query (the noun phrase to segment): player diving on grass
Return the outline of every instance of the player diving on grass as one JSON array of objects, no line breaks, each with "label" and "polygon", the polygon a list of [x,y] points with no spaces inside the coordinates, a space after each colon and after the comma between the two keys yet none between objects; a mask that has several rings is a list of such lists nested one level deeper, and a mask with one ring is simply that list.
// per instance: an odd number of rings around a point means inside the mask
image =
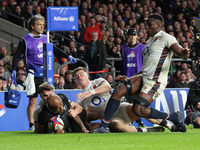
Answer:
[{"label": "player diving on grass", "polygon": [[[81,93],[80,93],[75,96],[79,99],[77,99],[77,103],[81,105],[85,109],[89,110],[92,115],[87,119],[91,119],[85,121],[88,122],[102,118],[107,104],[109,99],[111,96],[111,87],[109,83],[104,79],[103,78],[99,78],[94,80],[89,81],[89,76],[85,68],[81,67],[79,67],[75,69],[74,68],[73,75],[76,81],[76,84],[79,85],[82,90]],[[132,106],[134,105],[126,102],[122,102],[124,103],[120,103],[119,107],[111,119],[109,126],[112,132],[134,132],[141,131],[141,128],[135,128],[134,126],[130,126],[130,123],[137,120],[139,117],[132,112]],[[144,130],[151,131],[162,131],[164,130],[160,127],[156,127],[158,128],[142,128],[143,132]],[[153,123],[156,124],[160,124],[162,121],[162,119],[151,119],[147,118],[148,121]],[[174,128],[174,124],[169,121],[165,126],[171,130]]]},{"label": "player diving on grass", "polygon": [[[64,125],[64,130],[61,130],[55,131],[56,133],[73,132],[83,132],[87,134],[88,130],[92,130],[97,127],[98,127],[99,123],[90,123],[90,121],[94,120],[99,119],[99,115],[97,111],[95,113],[93,110],[87,109],[82,108],[79,104],[77,104],[74,102],[69,101],[65,95],[60,93],[57,95],[54,94],[54,86],[46,82],[45,82],[40,85],[39,89],[40,95],[42,99],[38,104],[35,110],[34,115],[35,123],[36,127],[35,129],[35,133],[49,133],[50,130],[48,128],[48,123],[51,118],[55,116],[59,116],[63,121],[65,126]],[[125,121],[130,122],[128,115],[125,111],[122,111],[123,115],[119,115],[120,111],[119,112],[117,118],[113,119],[111,126],[113,126],[113,132],[154,132],[163,131],[163,128],[138,128],[138,130],[134,127],[124,123]],[[124,108],[120,110],[124,110],[125,107],[126,109],[126,105],[120,108]],[[129,109],[131,108],[130,106]]]},{"label": "player diving on grass", "polygon": [[171,114],[157,110],[148,106],[162,93],[166,86],[169,69],[173,52],[178,56],[182,57],[185,61],[190,56],[190,50],[186,48],[182,48],[174,37],[162,31],[164,23],[164,20],[162,16],[158,14],[153,14],[149,16],[147,23],[147,32],[150,38],[147,42],[143,52],[143,65],[142,70],[139,74],[129,78],[124,83],[120,85],[115,88],[109,101],[106,107],[104,116],[99,127],[92,131],[92,133],[108,133],[109,131],[108,126],[111,120],[113,115],[117,110],[120,105],[120,101],[123,96],[127,96],[129,101],[129,102],[133,103],[132,111],[136,116],[151,119],[163,119],[159,125],[164,126],[169,122],[167,121],[172,121],[176,126],[175,131],[186,132],[186,128],[184,123],[182,119],[182,112],[175,112]]}]

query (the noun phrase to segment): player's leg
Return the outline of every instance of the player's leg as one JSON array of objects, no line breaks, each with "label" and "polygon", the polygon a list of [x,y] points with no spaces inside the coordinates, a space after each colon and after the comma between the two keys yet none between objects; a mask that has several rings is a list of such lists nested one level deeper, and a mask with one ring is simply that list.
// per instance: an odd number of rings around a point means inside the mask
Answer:
[{"label": "player's leg", "polygon": [[36,103],[37,101],[37,97],[30,97],[29,99],[29,103],[27,109],[27,114],[29,122],[29,130],[34,130],[34,122],[33,115],[35,108]]},{"label": "player's leg", "polygon": [[126,123],[123,119],[117,118],[113,119],[112,119],[109,124],[109,126],[108,126],[111,132],[164,132],[164,128],[160,127],[151,127],[145,128],[147,127],[143,128],[135,128],[135,127],[131,125]]},{"label": "player's leg", "polygon": [[156,109],[149,107],[153,100],[149,95],[144,93],[140,93],[139,96],[134,97],[130,97],[135,101],[132,108],[134,114],[135,114],[140,117],[150,118],[157,119],[162,119],[161,123],[158,125],[165,126],[168,124],[167,120],[174,122],[178,129],[178,131],[185,132],[186,132],[186,129],[182,119],[182,114],[180,112],[171,114],[171,115],[165,112],[162,112]]},{"label": "player's leg", "polygon": [[[139,76],[135,76],[131,79],[131,83],[129,79],[128,81],[121,84],[115,88],[112,94],[111,98],[110,98],[106,108],[105,113],[102,119],[102,121],[99,127],[106,131],[106,129],[108,126],[113,115],[119,107],[121,98],[127,94],[129,92],[136,93],[140,90],[141,84],[141,77]],[[98,133],[99,128],[98,130],[91,132],[94,133]],[[101,133],[105,131],[100,131]],[[135,88],[132,88],[133,87]]]},{"label": "player's leg", "polygon": [[33,115],[35,108],[35,107],[37,100],[39,85],[43,83],[43,78],[34,78],[36,92],[32,95],[27,96],[29,97],[29,103],[27,109],[27,114],[29,122],[29,130],[35,130],[34,123]]},{"label": "player's leg", "polygon": [[[133,113],[132,108],[133,104],[128,104],[126,108],[126,113],[127,113],[129,118],[131,122],[133,122],[139,119],[140,117],[137,116]],[[172,122],[167,120],[167,123],[164,127],[168,128],[171,132],[172,131],[175,129],[175,124]],[[160,124],[162,121],[162,119],[155,119],[145,118],[146,120],[154,124],[156,124],[160,125]]]},{"label": "player's leg", "polygon": [[137,132],[137,129],[135,127],[125,123],[123,119],[117,118],[115,118],[111,120],[108,126],[111,132]]}]

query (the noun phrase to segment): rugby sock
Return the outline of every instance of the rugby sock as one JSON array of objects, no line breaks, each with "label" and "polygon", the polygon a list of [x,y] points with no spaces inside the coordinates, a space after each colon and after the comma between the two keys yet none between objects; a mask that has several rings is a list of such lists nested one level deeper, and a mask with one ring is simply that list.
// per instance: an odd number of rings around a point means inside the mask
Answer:
[{"label": "rugby sock", "polygon": [[107,127],[110,122],[111,119],[113,115],[117,110],[120,104],[120,101],[112,98],[110,98],[108,104],[107,103],[106,109],[104,115],[102,119],[102,121],[99,127]]},{"label": "rugby sock", "polygon": [[166,126],[167,122],[166,120],[162,120],[160,124],[158,125],[165,126]]},{"label": "rugby sock", "polygon": [[136,128],[138,132],[146,132],[148,131],[141,129],[143,128]]},{"label": "rugby sock", "polygon": [[33,123],[29,123],[29,127],[31,127],[35,125]]},{"label": "rugby sock", "polygon": [[178,118],[177,117],[176,113],[171,113],[173,114],[170,114],[168,118],[167,119],[167,120],[174,121]]},{"label": "rugby sock", "polygon": [[163,119],[164,120],[168,118],[169,114],[165,112],[162,112],[153,108],[149,108],[151,109],[150,116],[149,114],[148,118],[159,119]]}]

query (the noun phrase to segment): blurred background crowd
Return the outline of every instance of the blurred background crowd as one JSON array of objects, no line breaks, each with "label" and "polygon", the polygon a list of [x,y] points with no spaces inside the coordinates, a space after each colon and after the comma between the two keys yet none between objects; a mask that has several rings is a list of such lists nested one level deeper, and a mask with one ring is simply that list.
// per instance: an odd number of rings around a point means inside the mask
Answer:
[{"label": "blurred background crowd", "polygon": [[[149,38],[146,32],[146,23],[150,14],[157,13],[163,16],[165,23],[163,30],[168,33],[176,37],[177,40],[182,47],[187,47],[194,50],[193,42],[199,40],[198,35],[199,30],[196,25],[198,22],[200,3],[198,0],[92,0],[13,0],[0,0],[0,17],[22,27],[26,27],[28,24],[23,25],[23,20],[26,21],[34,15],[40,14],[46,18],[46,8],[50,6],[64,7],[65,6],[78,6],[79,10],[78,31],[62,31],[56,32],[61,35],[61,37],[56,34],[51,33],[51,41],[55,47],[60,49],[76,58],[86,61],[92,69],[92,62],[88,62],[87,59],[88,54],[86,52],[88,48],[91,48],[91,41],[97,37],[99,41],[103,44],[105,49],[102,51],[105,64],[100,64],[98,70],[103,70],[108,65],[106,59],[109,58],[121,58],[121,48],[127,41],[127,31],[132,27],[138,30],[138,42],[145,44]],[[169,74],[169,82],[167,86],[169,88],[188,88],[190,82],[198,79],[199,73],[198,55],[195,51],[190,57],[191,61],[173,61],[171,67],[172,73]],[[8,86],[10,85],[12,68],[12,57],[15,52],[16,48],[12,50],[8,50],[2,45],[0,45],[0,90],[7,90]],[[55,89],[71,89],[78,88],[72,75],[72,70],[77,67],[82,66],[81,62],[76,64],[68,65],[61,68],[59,73],[54,75]],[[26,77],[26,68],[22,59],[18,64],[17,75],[18,90],[25,90],[24,83]],[[110,71],[102,75],[114,88],[115,86],[113,76]],[[115,76],[119,74],[121,69],[120,61],[115,61],[114,65],[115,69]],[[55,57],[55,62],[62,64],[68,60]],[[94,29],[97,31],[97,35],[90,35]],[[173,59],[177,58],[174,54]]]}]

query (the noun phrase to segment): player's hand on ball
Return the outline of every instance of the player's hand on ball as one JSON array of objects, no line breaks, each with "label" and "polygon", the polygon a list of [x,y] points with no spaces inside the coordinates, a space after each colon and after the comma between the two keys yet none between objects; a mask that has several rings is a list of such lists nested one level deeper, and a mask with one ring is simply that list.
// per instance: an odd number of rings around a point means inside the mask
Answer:
[{"label": "player's hand on ball", "polygon": [[64,130],[60,129],[59,128],[56,132],[56,134],[64,134]]}]

